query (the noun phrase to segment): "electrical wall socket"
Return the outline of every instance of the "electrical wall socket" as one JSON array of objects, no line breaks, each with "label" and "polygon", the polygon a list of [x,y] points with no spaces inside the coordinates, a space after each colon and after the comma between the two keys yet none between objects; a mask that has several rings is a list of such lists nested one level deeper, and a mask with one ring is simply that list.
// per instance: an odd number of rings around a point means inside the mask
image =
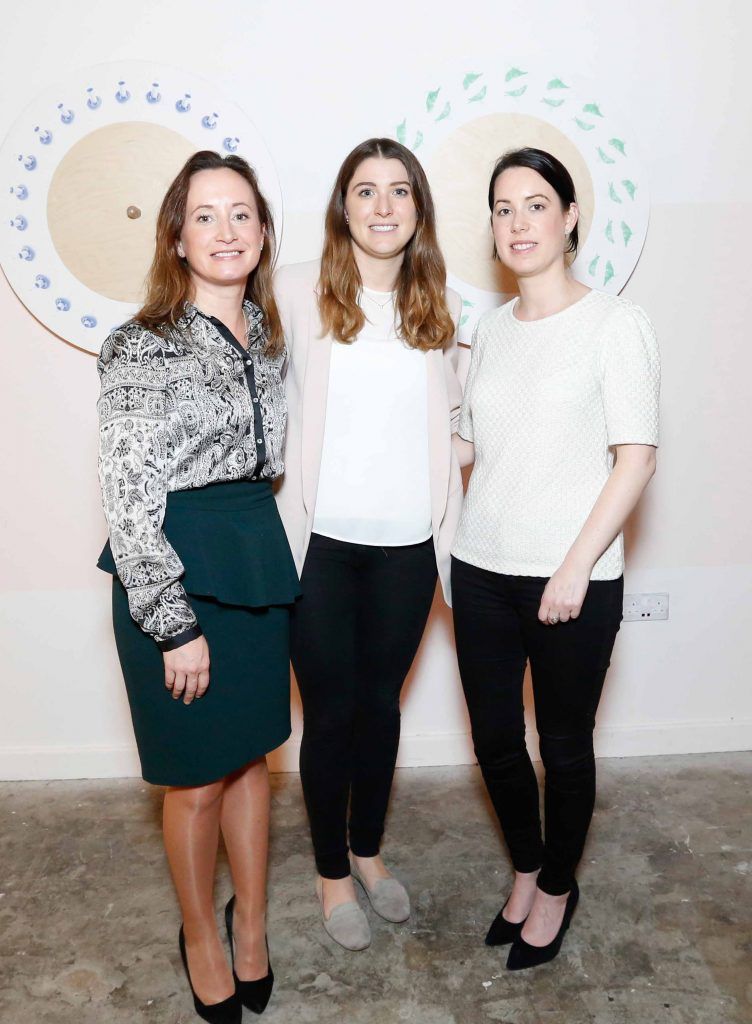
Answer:
[{"label": "electrical wall socket", "polygon": [[625,594],[623,601],[623,621],[667,620],[669,616],[669,593],[656,593],[654,594]]}]

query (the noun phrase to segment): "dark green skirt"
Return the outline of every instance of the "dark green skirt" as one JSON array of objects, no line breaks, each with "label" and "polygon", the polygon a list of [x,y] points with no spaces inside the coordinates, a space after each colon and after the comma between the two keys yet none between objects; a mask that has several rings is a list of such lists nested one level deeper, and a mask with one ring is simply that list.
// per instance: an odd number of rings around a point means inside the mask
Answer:
[{"label": "dark green skirt", "polygon": [[[126,592],[116,574],[113,580],[113,620],[116,643],[127,690],[144,780],[160,785],[195,786],[215,781],[281,745],[290,736],[289,608],[300,592],[297,575],[269,483],[240,481],[169,494],[163,530],[186,568],[182,581],[210,648],[210,684],[204,696],[188,705],[173,699],[164,684],[164,660],[158,646],[130,617]],[[98,563],[101,569],[114,573],[115,565],[107,545]]]}]

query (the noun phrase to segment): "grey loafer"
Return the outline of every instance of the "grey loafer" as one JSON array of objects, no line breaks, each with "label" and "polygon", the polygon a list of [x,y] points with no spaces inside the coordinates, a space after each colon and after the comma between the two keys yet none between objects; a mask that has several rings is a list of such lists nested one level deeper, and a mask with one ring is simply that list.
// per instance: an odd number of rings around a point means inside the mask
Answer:
[{"label": "grey loafer", "polygon": [[365,914],[358,904],[352,901],[337,905],[332,911],[328,918],[324,915],[322,890],[318,882],[316,888],[321,908],[322,922],[325,930],[332,939],[344,948],[351,951],[358,951],[367,948],[371,942],[371,934],[369,922]]},{"label": "grey loafer", "polygon": [[396,878],[391,877],[378,880],[373,887],[369,889],[364,880],[353,870],[352,877],[361,885],[375,912],[384,919],[392,923],[402,923],[410,917],[410,898],[405,888]]}]

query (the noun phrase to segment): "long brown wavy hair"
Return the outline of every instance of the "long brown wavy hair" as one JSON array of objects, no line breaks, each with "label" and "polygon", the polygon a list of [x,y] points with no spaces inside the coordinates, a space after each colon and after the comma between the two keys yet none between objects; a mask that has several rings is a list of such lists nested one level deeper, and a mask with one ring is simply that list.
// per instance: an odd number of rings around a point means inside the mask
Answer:
[{"label": "long brown wavy hair", "polygon": [[356,146],[343,162],[336,179],[326,211],[325,234],[319,283],[319,310],[324,334],[330,334],[338,341],[351,344],[365,324],[365,316],[358,303],[362,280],[353,254],[351,237],[345,218],[345,196],[359,165],[370,157],[399,160],[406,170],[417,212],[417,228],[405,249],[396,290],[395,306],[399,316],[403,340],[411,347],[424,351],[442,348],[454,335],[455,329],[445,299],[446,267],[437,241],[434,206],[425,172],[413,153],[396,141],[386,138],[371,138]]},{"label": "long brown wavy hair", "polygon": [[162,333],[168,327],[176,327],[178,319],[183,315],[185,305],[193,297],[193,286],[188,262],[177,254],[177,245],[184,225],[187,199],[191,178],[200,171],[228,168],[239,174],[252,188],[260,221],[265,226],[265,241],[258,265],[248,277],[244,296],[260,307],[264,315],[265,337],[265,354],[274,356],[285,348],[282,325],[272,288],[272,273],[275,259],[276,239],[270,207],[260,190],[255,172],[243,158],[233,154],[224,157],[213,151],[201,150],[189,158],[167,190],[157,218],[155,254],[146,279],[146,296],[144,304],[134,319],[149,329]]}]

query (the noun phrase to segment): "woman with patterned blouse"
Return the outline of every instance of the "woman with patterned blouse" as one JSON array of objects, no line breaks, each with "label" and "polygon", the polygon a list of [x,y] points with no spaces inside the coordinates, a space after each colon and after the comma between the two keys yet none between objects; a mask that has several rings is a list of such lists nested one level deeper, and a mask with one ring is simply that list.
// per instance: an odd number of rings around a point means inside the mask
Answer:
[{"label": "woman with patterned blouse", "polygon": [[[586,838],[595,798],[594,719],[622,613],[624,560],[621,530],[653,474],[658,433],[659,356],[654,331],[644,311],[627,300],[587,288],[570,275],[567,261],[577,250],[578,209],[572,179],[565,167],[549,153],[530,148],[504,155],[493,170],[488,195],[496,255],[516,275],[520,297],[482,316],[475,332],[458,433],[475,448],[475,463],[451,555],[457,653],[478,760],[508,845],[515,873],[511,893],[488,931],[488,945],[512,944],[506,967],[514,971],[555,958],[579,898],[575,872]],[[530,660],[540,752],[545,769],[545,839],[541,833],[537,780],[526,749],[522,689],[526,661]]]},{"label": "woman with patterned blouse", "polygon": [[[114,629],[145,780],[166,786],[163,827],[166,851],[183,916],[179,941],[197,1012],[207,1021],[239,1024],[243,1005],[261,1013],[274,984],[266,946],[266,870],[270,797],[265,754],[285,741],[290,733],[288,624],[290,607],[299,593],[297,576],[272,493],[271,482],[281,474],[286,409],[280,373],[284,358],[282,327],[270,285],[275,239],[270,211],[251,168],[242,158],[203,151],[190,158],[169,188],[158,215],[155,252],[142,311],[106,339],[98,364],[101,381],[99,474],[110,537],[99,566],[113,574]],[[213,910],[214,871],[220,829],[227,851],[236,892],[226,907],[226,924],[233,956],[232,969],[224,958]]]}]

